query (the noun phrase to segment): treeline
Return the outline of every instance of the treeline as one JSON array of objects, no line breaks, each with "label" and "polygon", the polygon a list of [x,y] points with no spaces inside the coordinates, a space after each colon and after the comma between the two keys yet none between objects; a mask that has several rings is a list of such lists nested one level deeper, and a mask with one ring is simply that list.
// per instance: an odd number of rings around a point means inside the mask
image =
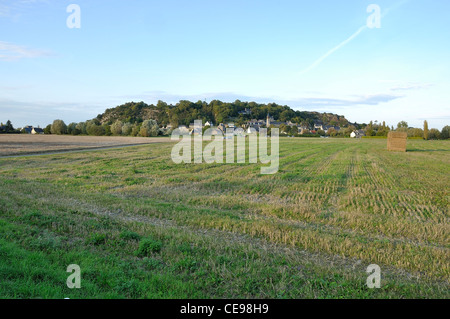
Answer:
[{"label": "treeline", "polygon": [[[130,136],[153,137],[170,134],[172,129],[166,129],[164,125],[159,125],[157,121],[152,119],[131,122],[124,122],[120,120],[116,120],[112,124],[102,123],[98,118],[83,122],[66,124],[61,120],[56,120],[44,129],[44,134],[71,135],[114,136]],[[427,140],[450,139],[450,126],[446,126],[440,131],[437,129],[428,129],[428,124],[425,120],[423,129],[409,127],[407,122],[402,121],[397,124],[397,128],[387,126],[384,121],[381,123],[371,121],[368,125],[357,125],[363,127],[366,135],[370,137],[386,137],[390,131],[395,131],[406,132],[410,138],[422,138]],[[351,124],[339,130],[332,128],[327,131],[319,130],[314,134],[310,133],[300,135],[296,126],[292,126],[280,124],[280,132],[291,136],[314,137],[326,136],[335,137],[350,137],[351,133],[359,128]],[[17,132],[9,121],[9,132]],[[275,126],[272,125],[269,129]]]},{"label": "treeline", "polygon": [[104,136],[130,136],[153,137],[160,135],[167,135],[169,131],[159,127],[158,123],[154,120],[150,119],[139,123],[123,122],[119,120],[110,125],[108,124],[103,124],[97,119],[93,119],[85,122],[73,123],[66,125],[63,120],[56,120],[44,129],[44,134],[71,135],[81,135]]},{"label": "treeline", "polygon": [[386,126],[385,122],[378,123],[378,121],[372,122],[372,121],[366,126],[365,130],[366,136],[377,136],[382,137],[387,136],[390,131],[406,132],[409,138],[422,138],[428,140],[449,139],[450,131],[450,126],[446,126],[440,131],[434,128],[430,129],[428,127],[428,122],[424,121],[423,129],[421,128],[417,128],[409,127],[408,123],[404,121],[399,122],[396,127],[397,128]]},{"label": "treeline", "polygon": [[288,106],[279,105],[275,103],[261,104],[254,102],[243,102],[239,100],[231,103],[214,100],[209,103],[202,101],[194,102],[183,100],[174,105],[164,102],[160,100],[156,105],[139,102],[130,102],[111,109],[107,109],[104,113],[97,116],[97,120],[102,124],[112,124],[116,121],[119,120],[125,123],[140,123],[147,119],[153,119],[163,126],[171,124],[174,128],[183,125],[188,126],[196,120],[200,119],[204,122],[208,121],[217,125],[221,123],[225,123],[229,121],[239,126],[252,119],[266,119],[268,113],[277,121],[284,122],[290,121],[302,125],[310,126],[319,121],[326,125],[346,126],[350,123],[344,116],[328,113],[294,111]]}]

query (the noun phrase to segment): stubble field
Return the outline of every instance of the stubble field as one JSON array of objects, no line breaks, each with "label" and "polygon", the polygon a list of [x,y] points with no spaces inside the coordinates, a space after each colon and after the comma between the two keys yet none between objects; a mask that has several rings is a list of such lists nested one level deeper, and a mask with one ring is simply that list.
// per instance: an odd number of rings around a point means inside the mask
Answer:
[{"label": "stubble field", "polygon": [[[280,143],[280,171],[274,175],[260,175],[260,164],[174,164],[170,157],[173,144],[168,142],[117,149],[15,158],[0,158],[0,297],[27,298],[367,298],[449,298],[450,252],[449,198],[450,142],[409,140],[407,153],[386,152],[386,140],[314,139],[295,139],[281,138]],[[67,267],[70,263],[81,266],[81,289],[70,289],[66,287]],[[381,266],[381,289],[368,289],[366,268],[371,264]]]},{"label": "stubble field", "polygon": [[13,156],[33,154],[52,153],[64,152],[71,151],[90,150],[119,147],[134,145],[147,144],[170,141],[170,138],[154,138],[132,137],[105,136],[101,137],[91,136],[46,135],[14,134],[8,135],[4,134],[0,134],[0,156]]}]

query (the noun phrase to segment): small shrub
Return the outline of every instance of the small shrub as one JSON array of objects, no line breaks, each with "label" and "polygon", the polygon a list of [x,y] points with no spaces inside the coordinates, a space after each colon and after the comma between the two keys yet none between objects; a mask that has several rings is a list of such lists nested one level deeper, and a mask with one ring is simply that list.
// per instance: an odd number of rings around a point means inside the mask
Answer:
[{"label": "small shrub", "polygon": [[94,232],[87,240],[87,244],[99,245],[107,243],[106,242],[107,237],[105,234],[95,233]]},{"label": "small shrub", "polygon": [[142,261],[145,268],[149,270],[154,270],[163,268],[163,263],[159,260],[151,258],[145,257]]},{"label": "small shrub", "polygon": [[190,244],[186,243],[182,243],[182,244],[178,246],[178,250],[182,252],[184,254],[188,254],[188,255],[193,253],[193,250]]},{"label": "small shrub", "polygon": [[142,257],[151,255],[153,253],[158,252],[160,251],[162,247],[162,243],[159,241],[154,240],[151,238],[143,238],[139,243],[139,247],[137,251],[136,252],[137,256]]},{"label": "small shrub", "polygon": [[184,258],[175,263],[175,267],[179,270],[181,270],[194,271],[198,269],[198,264],[196,261],[196,260],[189,256],[188,256]]},{"label": "small shrub", "polygon": [[31,242],[30,246],[42,250],[51,250],[60,248],[62,246],[61,241],[61,239],[52,233],[46,230],[44,230],[42,234],[36,239]]},{"label": "small shrub", "polygon": [[89,230],[99,230],[103,228],[101,222],[100,224],[97,220],[91,219],[84,223]]},{"label": "small shrub", "polygon": [[142,237],[138,234],[134,232],[130,231],[122,231],[120,235],[120,238],[126,240],[132,240],[139,241],[141,238]]}]

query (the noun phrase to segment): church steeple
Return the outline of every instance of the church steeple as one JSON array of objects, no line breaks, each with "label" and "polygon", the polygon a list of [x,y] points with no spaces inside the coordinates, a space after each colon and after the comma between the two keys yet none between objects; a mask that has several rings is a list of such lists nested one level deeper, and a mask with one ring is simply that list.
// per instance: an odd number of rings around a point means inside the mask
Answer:
[{"label": "church steeple", "polygon": [[270,127],[271,120],[270,119],[270,115],[268,112],[266,122],[267,129],[268,128]]}]

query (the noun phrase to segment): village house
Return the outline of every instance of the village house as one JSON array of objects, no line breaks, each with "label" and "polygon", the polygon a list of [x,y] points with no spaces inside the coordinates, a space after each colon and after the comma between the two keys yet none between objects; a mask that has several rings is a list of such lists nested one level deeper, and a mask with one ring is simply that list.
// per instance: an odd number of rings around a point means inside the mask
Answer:
[{"label": "village house", "polygon": [[19,131],[23,132],[27,134],[34,134],[32,135],[39,134],[44,134],[44,130],[38,126],[39,127],[35,127],[30,125],[28,126],[24,126],[26,127],[19,128]]},{"label": "village house", "polygon": [[[206,127],[207,126],[212,127],[215,125],[211,122],[207,121],[203,124],[202,123],[202,127]],[[194,129],[195,125],[195,123],[190,123],[189,128],[189,129],[193,130],[191,129]]]},{"label": "village house", "polygon": [[177,130],[178,130],[179,134],[182,135],[188,135],[190,134],[190,130],[184,125],[180,125]]},{"label": "village house", "polygon": [[23,131],[28,134],[31,134],[33,129],[33,126],[26,126],[18,130]]},{"label": "village house", "polygon": [[316,122],[315,124],[314,122],[314,127],[313,129],[314,131],[323,130],[323,123],[321,122]]},{"label": "village house", "polygon": [[240,115],[251,115],[251,109],[247,108],[246,107],[244,111],[240,111],[239,114]]},{"label": "village house", "polygon": [[249,134],[251,134],[255,132],[257,132],[258,133],[260,129],[260,126],[258,125],[249,125],[246,132]]},{"label": "village house", "polygon": [[365,133],[363,130],[355,130],[357,131],[353,131],[350,135],[351,138],[360,138],[367,135]]},{"label": "village house", "polygon": [[202,128],[198,127],[194,127],[196,128],[191,129],[189,133],[189,135],[201,135],[202,133]]},{"label": "village house", "polygon": [[338,132],[339,132],[341,128],[338,126],[330,126],[322,125],[322,130],[326,133],[328,133],[330,129],[333,129],[337,131]]},{"label": "village house", "polygon": [[278,127],[283,124],[289,125],[288,122],[283,122],[275,121],[273,117],[270,116],[270,114],[267,115],[266,123],[266,127],[269,128],[271,126]]},{"label": "village house", "polygon": [[309,127],[305,126],[298,126],[298,133],[302,135],[305,134],[309,133],[310,132]]},{"label": "village house", "polygon": [[31,133],[31,134],[35,135],[36,134],[44,134],[44,130],[42,128],[36,127],[38,128],[34,127],[33,126]]},{"label": "village house", "polygon": [[314,131],[318,131],[321,130],[325,132],[326,133],[328,133],[329,130],[332,129],[336,130],[338,132],[342,129],[339,126],[325,125],[324,124],[320,122],[316,122],[314,125]]},{"label": "village house", "polygon": [[226,131],[226,128],[224,124],[222,123],[221,122],[218,126],[219,131],[220,129],[225,135]]}]

